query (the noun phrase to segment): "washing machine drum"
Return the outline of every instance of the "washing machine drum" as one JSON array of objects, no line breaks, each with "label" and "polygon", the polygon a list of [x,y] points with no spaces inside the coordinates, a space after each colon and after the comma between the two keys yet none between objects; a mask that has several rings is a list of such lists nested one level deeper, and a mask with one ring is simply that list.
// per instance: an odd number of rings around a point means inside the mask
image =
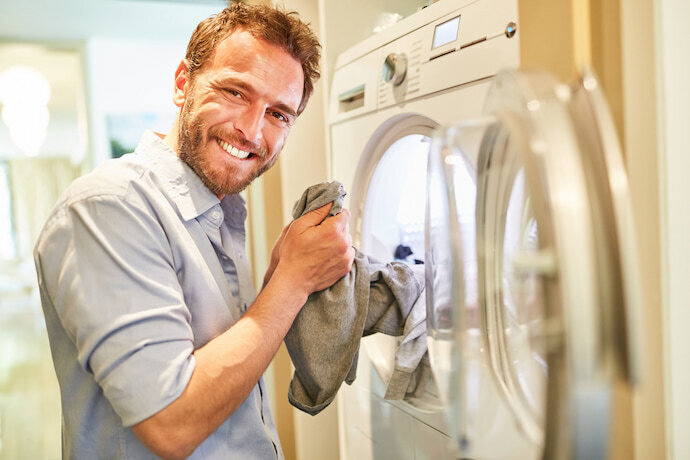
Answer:
[{"label": "washing machine drum", "polygon": [[[352,192],[352,203],[362,203],[361,208],[353,209],[353,225],[355,229],[355,243],[369,256],[381,262],[402,262],[423,274],[426,177],[430,140],[436,123],[424,116],[407,114],[391,119],[375,133],[360,162]],[[362,347],[384,387],[389,383],[395,370],[396,356],[402,337],[392,337],[380,334],[375,334],[363,339]],[[411,380],[417,384],[400,402],[412,411],[440,412],[442,407],[432,374],[419,373]],[[380,397],[385,393],[385,388],[379,388]],[[422,378],[418,383],[415,378]]]},{"label": "washing machine drum", "polygon": [[[428,164],[425,259],[426,263],[428,342],[432,367],[448,417],[451,432],[464,456],[505,456],[512,448],[513,458],[603,458],[607,455],[613,381],[620,377],[636,381],[635,353],[638,306],[634,239],[625,172],[611,119],[595,78],[586,71],[572,87],[560,84],[545,73],[507,72],[496,76],[489,92],[484,117],[441,130],[434,138]],[[479,158],[475,171],[467,158]]]}]

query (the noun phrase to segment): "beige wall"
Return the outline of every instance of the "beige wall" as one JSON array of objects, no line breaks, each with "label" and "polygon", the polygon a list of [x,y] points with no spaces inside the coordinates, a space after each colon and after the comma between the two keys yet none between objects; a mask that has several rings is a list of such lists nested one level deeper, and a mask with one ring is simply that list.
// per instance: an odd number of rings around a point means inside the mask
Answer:
[{"label": "beige wall", "polygon": [[667,458],[690,459],[690,397],[688,392],[690,381],[690,336],[687,332],[687,326],[690,322],[690,288],[688,282],[690,271],[690,212],[687,199],[690,195],[690,154],[690,129],[690,54],[687,49],[687,19],[690,15],[690,3],[685,0],[660,0],[655,3],[656,31],[656,51],[658,67],[657,91],[660,184],[662,223],[662,295],[665,314],[664,340],[665,352]]},{"label": "beige wall", "polygon": [[634,208],[640,260],[642,270],[644,343],[643,352],[643,384],[633,394],[635,459],[657,459],[666,457],[665,434],[663,363],[660,241],[659,158],[657,147],[656,60],[655,52],[654,11],[652,0],[621,1],[623,98],[624,116],[624,136],[627,154],[626,158]]}]

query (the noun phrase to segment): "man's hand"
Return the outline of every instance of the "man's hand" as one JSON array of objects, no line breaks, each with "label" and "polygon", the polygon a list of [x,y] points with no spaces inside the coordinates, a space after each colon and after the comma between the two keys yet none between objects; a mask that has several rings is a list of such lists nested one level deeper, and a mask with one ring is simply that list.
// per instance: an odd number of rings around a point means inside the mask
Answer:
[{"label": "man's hand", "polygon": [[275,272],[290,280],[295,289],[302,290],[306,295],[327,288],[350,271],[354,258],[355,251],[352,247],[352,241],[349,231],[350,212],[346,210],[335,216],[327,217],[333,203],[328,204],[308,213],[293,222],[285,228],[273,249],[269,269],[266,275],[266,283]]}]

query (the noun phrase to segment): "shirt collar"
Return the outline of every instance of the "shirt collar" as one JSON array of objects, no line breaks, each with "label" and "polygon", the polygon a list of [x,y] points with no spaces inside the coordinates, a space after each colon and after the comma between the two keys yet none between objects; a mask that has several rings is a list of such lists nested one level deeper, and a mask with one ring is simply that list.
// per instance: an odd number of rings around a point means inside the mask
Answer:
[{"label": "shirt collar", "polygon": [[240,208],[243,215],[242,222],[246,216],[245,202],[243,198],[237,195],[225,196],[221,202],[206,186],[191,168],[177,156],[176,152],[157,134],[151,131],[145,131],[135,152],[149,161],[156,175],[160,177],[160,186],[164,189],[176,206],[182,218],[186,221],[194,219],[203,214],[213,207],[222,202],[225,214],[232,209]]}]

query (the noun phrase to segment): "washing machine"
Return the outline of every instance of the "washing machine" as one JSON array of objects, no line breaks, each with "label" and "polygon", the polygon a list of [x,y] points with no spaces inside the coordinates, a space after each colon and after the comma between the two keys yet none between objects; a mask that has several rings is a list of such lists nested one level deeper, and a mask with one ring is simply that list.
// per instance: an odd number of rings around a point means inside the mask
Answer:
[{"label": "washing machine", "polygon": [[625,170],[610,114],[596,77],[585,68],[573,82],[563,84],[544,72],[519,70],[517,2],[505,0],[441,1],[339,55],[331,91],[330,126],[333,177],[343,182],[348,191],[354,244],[374,258],[425,266],[428,356],[432,372],[419,391],[397,402],[383,399],[400,339],[378,335],[363,338],[357,379],[351,387],[343,386],[338,397],[341,458],[607,459],[613,414],[612,393],[617,381],[639,381],[639,289],[635,239]]},{"label": "washing machine", "polygon": [[[519,31],[516,0],[440,0],[339,55],[332,81],[329,111],[332,177],[342,182],[348,192],[345,203],[352,213],[351,226],[354,245],[370,256],[382,261],[400,260],[415,265],[423,264],[425,256],[425,239],[427,168],[432,135],[439,127],[481,115],[493,76],[502,69],[519,67]],[[480,458],[508,458],[528,448],[529,441],[514,429],[515,423],[510,407],[504,403],[488,368],[477,361],[473,368],[476,397],[469,398],[476,409],[476,428],[484,435],[473,439],[472,451],[459,452],[447,411],[450,406],[449,363],[432,360],[432,375],[414,393],[399,401],[384,400],[386,385],[392,375],[399,338],[376,334],[362,339],[356,379],[352,386],[343,385],[338,396],[341,459],[380,459],[455,458],[467,454]],[[476,193],[471,185],[464,203],[473,208]],[[468,158],[472,168],[476,170],[478,158]]]}]

